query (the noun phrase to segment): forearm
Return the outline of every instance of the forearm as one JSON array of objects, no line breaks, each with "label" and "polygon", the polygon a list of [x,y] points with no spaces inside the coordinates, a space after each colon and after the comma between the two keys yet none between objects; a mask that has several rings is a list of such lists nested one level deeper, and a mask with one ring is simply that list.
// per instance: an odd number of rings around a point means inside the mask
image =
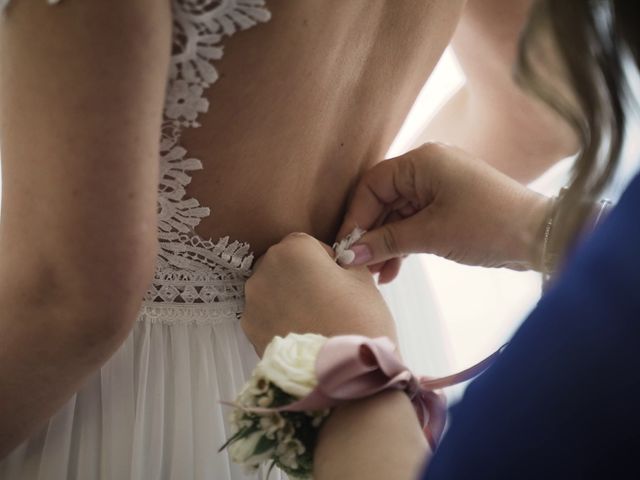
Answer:
[{"label": "forearm", "polygon": [[364,479],[369,480],[383,479],[406,480],[415,480],[427,460],[428,446],[419,426],[415,412],[406,394],[398,391],[390,391],[336,408],[321,430],[314,461],[315,467],[314,475],[317,480],[347,479],[352,480]]}]

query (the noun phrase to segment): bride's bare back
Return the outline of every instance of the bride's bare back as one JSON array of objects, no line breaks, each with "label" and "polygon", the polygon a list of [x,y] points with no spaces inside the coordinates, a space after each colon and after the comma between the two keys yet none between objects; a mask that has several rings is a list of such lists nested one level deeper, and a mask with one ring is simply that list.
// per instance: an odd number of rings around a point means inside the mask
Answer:
[{"label": "bride's bare back", "polygon": [[305,1],[271,0],[267,5],[272,15],[271,21],[226,40],[224,58],[215,64],[221,77],[206,93],[211,105],[208,112],[199,117],[202,128],[186,129],[181,140],[191,156],[201,159],[204,169],[193,173],[187,194],[211,209],[211,215],[203,220],[195,230],[204,238],[225,236],[249,242],[257,255],[292,231],[306,231],[328,242],[333,240],[350,187],[364,169],[382,159],[419,91],[449,41],[464,2],[460,0],[347,1]]},{"label": "bride's bare back", "polygon": [[[46,1],[11,1],[0,23],[0,136],[3,180],[0,254],[0,378],[5,386],[0,397],[0,458],[32,434],[62,407],[68,410],[44,442],[38,437],[25,464],[30,472],[50,472],[46,445],[68,445],[83,452],[61,456],[78,462],[93,473],[103,437],[73,433],[98,425],[118,425],[118,435],[104,434],[119,445],[104,462],[127,470],[130,461],[160,472],[163,458],[172,458],[180,466],[216,470],[216,478],[228,478],[231,468],[205,450],[194,460],[192,444],[199,428],[207,438],[201,446],[224,441],[213,399],[231,398],[245,361],[236,328],[243,307],[242,292],[250,258],[239,244],[212,246],[186,234],[203,217],[196,230],[203,237],[230,236],[250,243],[258,254],[291,230],[304,230],[331,241],[350,185],[368,165],[381,159],[417,93],[449,39],[463,0],[269,0],[272,20],[233,36],[229,32],[251,23],[242,11],[254,11],[266,19],[260,1],[130,0],[63,1],[51,8]],[[199,65],[209,74],[186,85],[201,112],[203,89],[212,105],[207,114],[174,115],[166,108],[168,75],[171,96],[188,82],[174,70],[190,67],[193,57],[175,59],[170,48],[188,31],[188,45],[203,39],[202,50],[215,57],[224,36],[225,58],[216,64],[220,77],[215,84],[210,65]],[[171,392],[146,397],[140,384],[167,376],[151,386],[173,385],[176,378],[196,386],[200,400],[158,403],[172,407],[155,411],[143,398],[171,398]],[[145,418],[155,426],[172,417],[204,420],[157,438],[183,434],[160,451],[149,446]],[[86,383],[86,405],[101,405],[106,416],[99,422],[93,409],[75,411],[75,401],[66,403],[94,373],[99,381]],[[163,333],[130,349],[118,350],[134,329]],[[119,390],[121,383],[101,384],[99,369],[132,379],[130,395]],[[175,362],[131,362],[128,354],[139,348]],[[187,193],[212,210],[210,217],[181,195],[192,174]],[[227,13],[238,15],[223,36],[217,29]],[[24,480],[22,450],[18,462],[8,462]],[[182,125],[196,118],[202,127],[180,129]],[[157,135],[167,126],[177,129],[174,135]],[[191,158],[201,159],[204,169],[185,173],[199,163]],[[153,450],[159,463],[151,464],[148,452]],[[197,213],[181,223],[189,208]],[[56,468],[67,468],[54,454]],[[200,383],[202,371],[212,376]],[[163,341],[171,336],[182,343]],[[128,451],[131,440],[139,447]]]}]

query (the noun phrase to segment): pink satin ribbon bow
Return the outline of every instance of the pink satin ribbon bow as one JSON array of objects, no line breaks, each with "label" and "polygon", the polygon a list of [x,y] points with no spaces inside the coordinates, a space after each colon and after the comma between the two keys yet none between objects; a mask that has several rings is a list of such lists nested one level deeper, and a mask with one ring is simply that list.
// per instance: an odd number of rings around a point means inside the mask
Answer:
[{"label": "pink satin ribbon bow", "polygon": [[469,380],[488,368],[501,351],[495,353],[477,364],[461,372],[441,378],[417,377],[400,361],[394,344],[388,337],[371,338],[354,335],[331,337],[320,350],[315,365],[318,384],[307,396],[291,404],[274,409],[247,408],[252,411],[308,411],[323,410],[354,400],[367,397],[388,389],[395,389],[405,391],[411,399],[426,437],[432,449],[435,448],[444,430],[446,419],[446,399],[437,390]]}]

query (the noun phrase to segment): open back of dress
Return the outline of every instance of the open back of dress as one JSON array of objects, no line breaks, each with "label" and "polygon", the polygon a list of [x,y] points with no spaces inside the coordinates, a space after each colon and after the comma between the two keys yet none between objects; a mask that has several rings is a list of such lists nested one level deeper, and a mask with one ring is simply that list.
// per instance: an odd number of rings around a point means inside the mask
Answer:
[{"label": "open back of dress", "polygon": [[[253,260],[249,245],[225,237],[220,239],[202,238],[193,230],[211,211],[185,193],[192,172],[203,168],[200,159],[192,158],[180,139],[184,131],[199,128],[199,117],[210,108],[205,94],[219,78],[214,62],[222,58],[224,40],[270,20],[264,0],[172,0],[174,19],[173,48],[162,129],[158,204],[160,249],[154,279],[144,299],[134,329],[119,350],[51,420],[42,431],[21,445],[0,463],[0,478],[8,480],[70,480],[233,479],[246,478],[240,466],[232,464],[226,454],[216,451],[231,434],[227,421],[227,410],[218,402],[235,398],[258,358],[240,329],[238,320],[243,310],[243,291]],[[404,326],[399,329],[410,364],[442,369],[443,354],[410,346],[428,342],[417,322],[436,322],[428,285],[419,282],[420,272],[406,273],[429,312],[421,311],[414,327]],[[397,308],[408,308],[412,315],[417,312],[392,293]],[[400,284],[391,288],[396,292],[406,291]]]}]

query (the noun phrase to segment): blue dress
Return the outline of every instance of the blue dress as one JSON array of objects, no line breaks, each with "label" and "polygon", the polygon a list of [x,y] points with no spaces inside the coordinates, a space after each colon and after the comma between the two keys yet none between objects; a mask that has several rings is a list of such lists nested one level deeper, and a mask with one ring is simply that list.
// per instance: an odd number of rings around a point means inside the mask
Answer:
[{"label": "blue dress", "polygon": [[493,479],[640,479],[640,333],[640,175],[633,181],[614,210],[597,231],[576,250],[556,285],[543,299],[521,327],[496,363],[470,385],[463,400],[452,409],[450,428],[424,475],[424,480]]}]

